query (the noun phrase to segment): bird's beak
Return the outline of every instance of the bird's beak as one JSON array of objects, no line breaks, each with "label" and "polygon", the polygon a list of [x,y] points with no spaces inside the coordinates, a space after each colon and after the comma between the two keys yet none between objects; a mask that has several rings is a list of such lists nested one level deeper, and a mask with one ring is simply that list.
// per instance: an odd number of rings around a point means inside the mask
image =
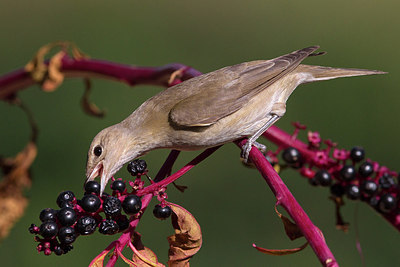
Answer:
[{"label": "bird's beak", "polygon": [[86,183],[95,179],[95,178],[99,176],[101,177],[100,186],[101,184],[100,192],[100,196],[101,196],[105,189],[106,185],[108,181],[107,176],[107,172],[104,168],[104,166],[103,161],[100,161],[91,172],[87,177]]}]

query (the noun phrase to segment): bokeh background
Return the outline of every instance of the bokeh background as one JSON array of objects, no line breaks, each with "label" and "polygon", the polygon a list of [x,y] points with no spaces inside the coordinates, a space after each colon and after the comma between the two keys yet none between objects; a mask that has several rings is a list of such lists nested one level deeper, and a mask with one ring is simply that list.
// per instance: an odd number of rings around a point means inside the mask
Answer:
[{"label": "bokeh background", "polygon": [[[157,66],[173,62],[188,64],[203,72],[211,71],[224,66],[251,60],[272,58],[311,45],[319,44],[328,55],[307,59],[309,64],[343,67],[356,67],[389,71],[383,76],[348,78],[300,86],[289,100],[287,114],[277,125],[288,131],[292,131],[291,121],[300,121],[310,129],[319,131],[322,137],[336,141],[346,149],[358,144],[364,146],[368,156],[398,171],[400,154],[399,99],[400,70],[399,1],[368,1],[362,0],[312,1],[240,1],[236,0],[204,1],[97,1],[1,0],[0,5],[0,74],[24,66],[41,45],[58,40],[71,40],[92,57],[130,64]],[[44,93],[35,86],[23,91],[20,95],[33,112],[40,129],[38,156],[33,165],[33,186],[27,193],[31,202],[25,215],[15,226],[8,238],[0,244],[1,266],[85,266],[117,236],[106,237],[97,233],[89,237],[80,237],[74,245],[74,251],[61,257],[38,255],[33,240],[27,229],[31,223],[39,223],[38,214],[45,207],[56,207],[55,200],[59,192],[69,189],[81,197],[87,148],[98,131],[125,118],[145,100],[163,89],[152,86],[140,86],[133,88],[112,81],[94,80],[92,99],[108,112],[104,119],[89,117],[80,110],[79,101],[83,91],[83,81],[70,79],[53,93]],[[318,266],[319,262],[310,247],[295,255],[280,257],[261,254],[251,247],[252,242],[268,248],[289,248],[302,245],[303,239],[292,242],[285,236],[281,223],[274,212],[274,196],[256,171],[243,167],[239,161],[239,150],[230,143],[182,178],[179,183],[190,187],[183,195],[172,187],[168,189],[169,200],[183,206],[193,213],[202,227],[204,242],[202,249],[191,261],[194,266]],[[350,232],[344,233],[335,229],[334,204],[328,200],[328,188],[312,188],[306,180],[293,171],[282,172],[285,182],[316,225],[322,230],[329,245],[341,266],[361,266],[361,261],[356,249],[356,231],[358,231],[367,266],[397,266],[400,262],[398,255],[399,233],[365,204],[349,201],[343,210],[344,218],[351,223]],[[16,107],[0,102],[0,154],[8,156],[14,155],[23,148],[29,137],[29,129],[25,115]],[[138,229],[145,244],[157,253],[161,261],[166,262],[168,247],[166,237],[173,233],[169,221],[158,221],[147,211]],[[169,152],[160,150],[146,155],[151,175],[155,174]],[[184,153],[175,167],[180,167],[197,153]],[[128,173],[123,169],[118,176],[128,178]],[[358,224],[354,223],[356,208]],[[118,266],[126,266],[121,260]]]}]

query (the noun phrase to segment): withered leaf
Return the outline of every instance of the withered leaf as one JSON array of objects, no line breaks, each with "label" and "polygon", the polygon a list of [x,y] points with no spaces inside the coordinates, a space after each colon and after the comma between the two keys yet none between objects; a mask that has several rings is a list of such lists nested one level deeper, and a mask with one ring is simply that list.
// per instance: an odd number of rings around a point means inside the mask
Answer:
[{"label": "withered leaf", "polygon": [[47,67],[47,77],[42,82],[42,87],[43,91],[50,92],[54,91],[55,89],[61,85],[64,79],[64,74],[60,71],[62,64],[62,60],[66,55],[67,54],[63,51],[59,51],[61,52],[56,53],[50,60]]},{"label": "withered leaf", "polygon": [[141,236],[139,233],[135,232],[133,238],[132,237],[133,244],[129,242],[129,247],[131,248],[134,253],[132,259],[132,260],[135,264],[135,266],[143,267],[147,267],[152,266],[161,267],[166,266],[160,263],[159,263],[156,255],[153,251],[143,245],[141,240]]},{"label": "withered leaf", "polygon": [[202,243],[202,235],[200,226],[192,214],[182,207],[178,205],[171,203],[167,204],[171,206],[173,213],[171,217],[172,223],[175,230],[175,234],[168,237],[168,241],[170,245],[169,254],[169,258],[168,265],[173,267],[190,266],[189,261],[193,255],[197,253],[201,247]]},{"label": "withered leaf", "polygon": [[344,232],[348,232],[349,228],[349,223],[345,222],[341,214],[341,207],[345,205],[345,204],[342,197],[338,197],[332,196],[330,198],[335,204],[336,225],[336,227],[338,230],[342,230]]},{"label": "withered leaf", "polygon": [[263,253],[276,256],[282,256],[296,253],[304,249],[308,244],[308,242],[297,248],[291,249],[280,249],[282,250],[274,249],[267,249],[260,247],[259,247],[254,244],[253,245],[254,248]]},{"label": "withered leaf", "polygon": [[303,234],[299,227],[288,218],[280,213],[277,209],[277,206],[275,206],[275,211],[282,221],[287,235],[291,240],[294,240],[298,238],[303,236]]},{"label": "withered leaf", "polygon": [[[37,51],[32,60],[28,62],[25,66],[25,71],[29,73],[33,80],[41,84],[43,90],[49,92],[53,91],[62,83],[64,79],[64,75],[61,71],[62,63],[62,59],[68,55],[68,49],[70,49],[73,58],[76,59],[87,58],[88,56],[81,52],[77,46],[71,42],[65,41],[60,41],[58,42],[54,42],[43,46]],[[52,49],[58,47],[62,50],[51,57],[47,64],[45,61],[46,54],[49,54]]]},{"label": "withered leaf", "polygon": [[88,79],[84,79],[85,85],[85,90],[83,95],[81,99],[81,105],[83,110],[89,115],[95,116],[98,117],[103,117],[105,116],[105,112],[101,110],[93,103],[89,100],[91,89],[91,81]]},{"label": "withered leaf", "polygon": [[0,166],[3,171],[4,176],[0,184],[0,210],[1,214],[0,219],[0,239],[6,238],[11,228],[15,223],[23,214],[28,202],[23,193],[25,189],[31,187],[31,175],[30,177],[29,169],[37,154],[36,144],[32,141],[26,145],[23,151],[17,154],[15,158],[0,158]]}]

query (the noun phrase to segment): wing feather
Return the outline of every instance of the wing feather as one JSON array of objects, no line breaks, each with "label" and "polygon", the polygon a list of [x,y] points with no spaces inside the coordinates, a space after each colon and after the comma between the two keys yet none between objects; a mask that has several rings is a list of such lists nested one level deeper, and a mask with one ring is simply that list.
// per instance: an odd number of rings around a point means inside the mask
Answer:
[{"label": "wing feather", "polygon": [[229,115],[238,110],[247,103],[250,99],[282,77],[293,70],[307,57],[320,47],[317,46],[311,46],[271,60],[263,61],[256,61],[244,63],[228,67],[206,74],[208,76],[203,80],[197,93],[186,98],[177,103],[170,111],[169,115],[172,122],[179,126],[189,127],[202,126],[208,126]]}]

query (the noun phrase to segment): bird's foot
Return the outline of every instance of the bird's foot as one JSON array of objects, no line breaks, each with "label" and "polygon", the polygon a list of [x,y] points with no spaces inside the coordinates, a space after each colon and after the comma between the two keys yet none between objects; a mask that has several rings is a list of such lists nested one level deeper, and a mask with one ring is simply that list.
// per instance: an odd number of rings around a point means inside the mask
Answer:
[{"label": "bird's foot", "polygon": [[247,141],[245,145],[243,145],[241,155],[242,159],[243,157],[243,162],[246,164],[250,163],[249,162],[249,154],[251,150],[253,145],[258,149],[264,154],[266,153],[267,149],[268,148],[264,145],[260,143],[254,141],[254,142]]}]

